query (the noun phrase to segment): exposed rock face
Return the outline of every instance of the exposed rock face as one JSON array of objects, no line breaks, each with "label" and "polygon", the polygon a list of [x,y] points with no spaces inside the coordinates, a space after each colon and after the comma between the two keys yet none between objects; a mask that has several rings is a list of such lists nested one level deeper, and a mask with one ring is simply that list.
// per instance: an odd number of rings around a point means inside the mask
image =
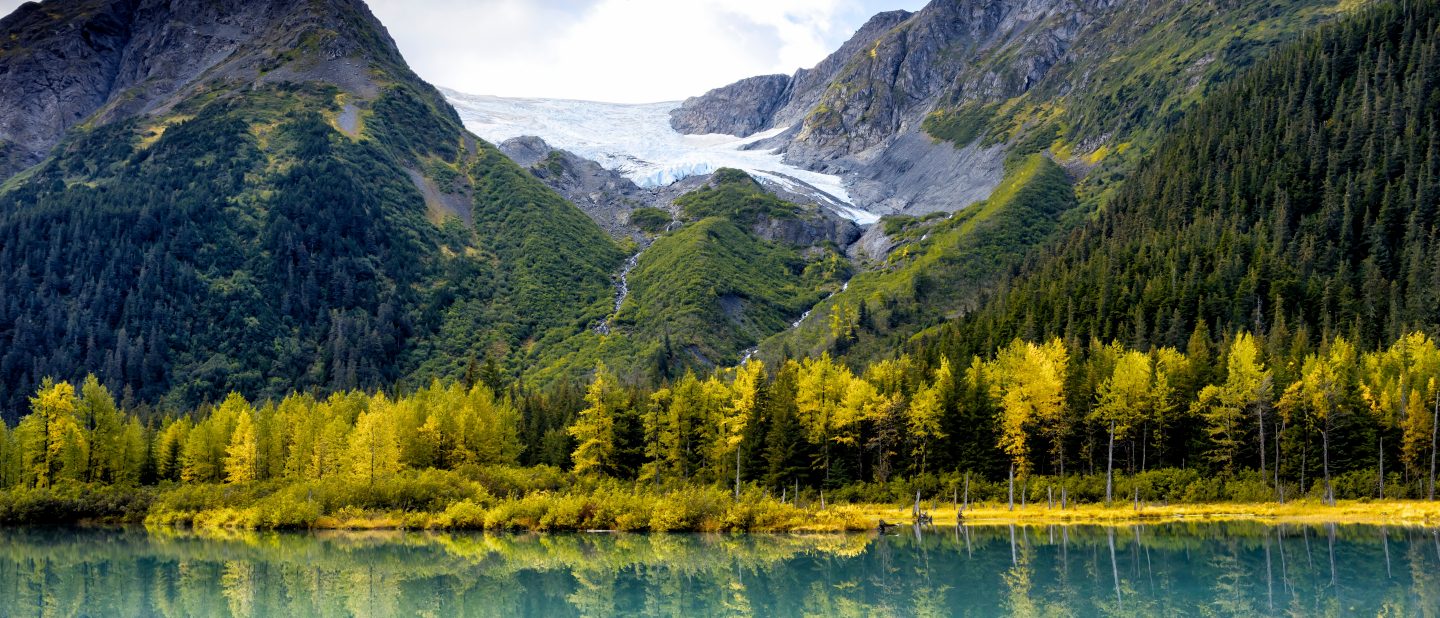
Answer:
[{"label": "exposed rock face", "polygon": [[883,225],[875,225],[865,230],[863,235],[847,248],[847,256],[854,260],[862,262],[875,262],[883,259],[896,247],[896,242],[885,233]]},{"label": "exposed rock face", "polygon": [[[248,0],[244,2],[173,2],[166,0],[50,0],[44,4],[28,3],[0,22],[0,126],[0,180],[41,161],[71,127],[88,120],[105,123],[164,110],[206,88],[223,83],[231,86],[292,81],[326,82],[366,99],[377,92],[369,74],[372,63],[412,76],[388,35],[359,0]],[[335,17],[339,15],[347,27],[336,28]]]},{"label": "exposed rock face", "polygon": [[586,159],[567,151],[555,149],[538,137],[526,136],[505,141],[499,145],[501,151],[577,206],[613,237],[639,236],[639,230],[629,224],[629,213],[639,207],[655,205],[662,200],[655,192],[643,189],[618,172],[606,169],[594,161]]},{"label": "exposed rock face", "polygon": [[939,142],[920,132],[906,132],[898,135],[865,164],[855,166],[847,176],[852,182],[848,188],[853,199],[876,212],[922,215],[940,211],[954,212],[986,198],[1003,177],[1005,151],[1002,145],[982,146],[976,143],[960,149],[947,142]]},{"label": "exposed rock face", "polygon": [[[1003,148],[960,148],[935,142],[921,131],[922,120],[938,106],[971,99],[1004,100],[1036,87],[1064,59],[1090,23],[1117,6],[1116,0],[935,0],[916,14],[899,11],[877,15],[837,52],[812,69],[802,70],[788,80],[783,93],[775,95],[779,78],[765,77],[765,89],[750,80],[689,100],[673,116],[675,129],[685,132],[708,132],[744,129],[750,133],[788,126],[790,130],[755,147],[783,149],[789,162],[815,170],[843,175],[857,204],[875,212],[923,213],[959,209],[987,196],[1000,181]],[[754,117],[768,109],[774,110],[763,123]]]},{"label": "exposed rock face", "polygon": [[766,218],[752,227],[752,231],[761,239],[804,247],[833,243],[842,249],[854,243],[861,235],[861,230],[854,222],[827,215],[822,211],[821,215],[796,219],[776,219]]},{"label": "exposed rock face", "polygon": [[911,13],[904,11],[890,11],[874,16],[840,49],[813,68],[800,70],[793,76],[775,75],[750,78],[685,101],[682,107],[672,112],[672,126],[678,131],[689,134],[720,133],[745,137],[765,130],[798,124],[819,101],[827,86],[854,56],[862,51],[867,44],[910,17]]},{"label": "exposed rock face", "polygon": [[856,162],[826,163],[852,156],[863,162],[874,155],[872,148],[887,146],[896,135],[918,132],[920,122],[939,102],[971,98],[998,100],[1021,94],[1037,84],[1066,55],[1084,26],[1094,20],[1099,9],[1109,6],[1110,0],[938,0],[873,41],[864,52],[856,55],[829,84],[788,151],[791,160],[818,167],[852,167]]},{"label": "exposed rock face", "polygon": [[791,83],[791,77],[784,75],[770,75],[749,78],[710,92],[703,96],[689,99],[679,108],[671,112],[671,125],[678,131],[689,134],[703,134],[716,133],[740,136],[748,136],[767,129],[775,112],[784,102],[784,96]]},{"label": "exposed rock face", "polygon": [[37,3],[26,3],[0,22],[0,32],[25,33],[26,37],[0,38],[0,181],[38,162],[53,148],[65,130],[87,117],[107,101],[120,69],[123,51],[130,38],[129,16],[132,9],[130,0],[95,0],[74,3],[74,9],[89,16],[82,20],[69,20],[55,17]]}]

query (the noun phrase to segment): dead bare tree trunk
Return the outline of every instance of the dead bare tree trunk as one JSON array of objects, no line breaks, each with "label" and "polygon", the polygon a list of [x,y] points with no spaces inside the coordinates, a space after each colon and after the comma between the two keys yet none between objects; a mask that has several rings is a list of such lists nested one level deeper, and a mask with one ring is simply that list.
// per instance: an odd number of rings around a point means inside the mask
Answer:
[{"label": "dead bare tree trunk", "polygon": [[1429,486],[1429,501],[1435,501],[1435,490],[1437,454],[1437,436],[1440,436],[1440,394],[1436,394],[1436,398],[1434,416],[1432,420],[1432,453]]},{"label": "dead bare tree trunk", "polygon": [[1111,505],[1113,494],[1113,455],[1115,436],[1115,423],[1113,420],[1110,426],[1108,451],[1107,460],[1106,491],[1106,506]]},{"label": "dead bare tree trunk", "polygon": [[1014,512],[1014,485],[1015,481],[1014,474],[1014,464],[1012,463],[1009,470],[1009,480],[1008,484],[1009,488],[1008,493],[1008,505],[1009,511]]}]

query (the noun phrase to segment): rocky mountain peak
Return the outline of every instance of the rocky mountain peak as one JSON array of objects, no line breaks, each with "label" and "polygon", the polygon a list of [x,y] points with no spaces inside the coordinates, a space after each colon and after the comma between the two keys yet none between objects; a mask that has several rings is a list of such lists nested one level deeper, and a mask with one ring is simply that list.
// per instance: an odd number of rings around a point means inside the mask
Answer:
[{"label": "rocky mountain peak", "polygon": [[719,133],[744,137],[773,128],[788,127],[800,122],[819,100],[826,84],[833,80],[851,58],[862,52],[866,45],[911,17],[912,13],[902,10],[879,13],[871,18],[839,49],[814,67],[797,71],[793,76],[777,75],[753,77],[687,100],[671,114],[671,124],[678,132],[690,134]]}]

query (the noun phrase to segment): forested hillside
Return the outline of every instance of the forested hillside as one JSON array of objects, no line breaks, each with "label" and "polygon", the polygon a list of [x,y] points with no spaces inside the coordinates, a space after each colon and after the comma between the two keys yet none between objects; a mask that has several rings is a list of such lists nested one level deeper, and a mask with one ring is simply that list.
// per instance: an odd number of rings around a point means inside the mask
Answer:
[{"label": "forested hillside", "polygon": [[1163,142],[1105,208],[1063,240],[1047,246],[981,310],[947,328],[942,338],[960,354],[993,349],[1014,337],[1116,340],[1138,347],[1183,345],[1198,323],[1205,322],[1218,334],[1247,328],[1276,341],[1312,343],[1342,335],[1370,350],[1416,328],[1432,332],[1440,325],[1440,252],[1437,201],[1440,197],[1440,52],[1436,41],[1437,11],[1433,1],[1384,4],[1286,48],[1201,106]]},{"label": "forested hillside", "polygon": [[[611,274],[622,259],[619,248],[585,216],[493,148],[467,134],[439,93],[410,72],[378,24],[359,3],[278,2],[268,20],[246,24],[256,32],[223,66],[183,86],[189,94],[150,112],[123,114],[111,107],[73,128],[46,161],[6,182],[0,190],[0,407],[11,420],[27,409],[26,396],[43,377],[75,381],[92,372],[128,402],[188,406],[221,399],[231,390],[269,398],[304,389],[389,388],[410,378],[457,377],[488,355],[519,360],[535,341],[567,336],[606,314]],[[153,106],[174,91],[144,81],[116,97]],[[131,9],[129,29],[152,30],[163,13]],[[134,52],[165,60],[174,50],[162,46]],[[355,63],[369,67],[361,77],[342,73]],[[49,19],[63,21],[69,13],[52,10]]]}]

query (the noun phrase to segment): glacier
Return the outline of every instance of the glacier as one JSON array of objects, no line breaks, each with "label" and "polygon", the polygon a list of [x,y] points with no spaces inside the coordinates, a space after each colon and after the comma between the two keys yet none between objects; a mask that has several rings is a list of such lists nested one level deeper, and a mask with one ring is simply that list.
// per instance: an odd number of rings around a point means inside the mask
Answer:
[{"label": "glacier", "polygon": [[536,136],[552,146],[595,161],[607,169],[618,171],[643,188],[666,186],[691,176],[708,174],[725,167],[745,170],[761,180],[815,200],[841,216],[866,226],[877,222],[880,216],[855,205],[840,177],[811,171],[785,163],[782,155],[772,150],[745,148],[754,143],[781,134],[789,128],[780,128],[743,138],[727,135],[684,135],[670,127],[670,112],[680,106],[680,102],[641,104],[620,104],[558,99],[515,98],[468,94],[441,88],[469,131],[496,144],[515,137]]}]

